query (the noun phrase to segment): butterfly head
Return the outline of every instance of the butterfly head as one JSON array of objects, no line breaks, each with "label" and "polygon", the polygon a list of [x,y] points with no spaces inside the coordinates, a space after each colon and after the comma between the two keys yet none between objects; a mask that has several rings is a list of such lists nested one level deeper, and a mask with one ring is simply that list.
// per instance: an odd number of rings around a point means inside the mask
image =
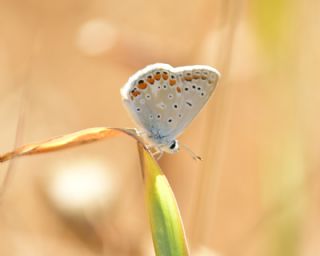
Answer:
[{"label": "butterfly head", "polygon": [[178,140],[174,140],[168,143],[168,144],[161,147],[161,150],[165,151],[165,152],[173,154],[173,153],[177,153],[178,152],[180,148],[179,145]]}]

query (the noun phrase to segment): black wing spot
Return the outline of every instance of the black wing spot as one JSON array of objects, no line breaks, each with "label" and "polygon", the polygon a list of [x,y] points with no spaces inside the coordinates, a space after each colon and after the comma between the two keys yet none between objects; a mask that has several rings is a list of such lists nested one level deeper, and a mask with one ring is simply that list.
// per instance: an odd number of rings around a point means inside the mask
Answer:
[{"label": "black wing spot", "polygon": [[188,101],[186,101],[186,104],[190,107],[192,107],[192,103]]},{"label": "black wing spot", "polygon": [[173,108],[176,109],[178,109],[178,105],[177,104],[173,104]]}]

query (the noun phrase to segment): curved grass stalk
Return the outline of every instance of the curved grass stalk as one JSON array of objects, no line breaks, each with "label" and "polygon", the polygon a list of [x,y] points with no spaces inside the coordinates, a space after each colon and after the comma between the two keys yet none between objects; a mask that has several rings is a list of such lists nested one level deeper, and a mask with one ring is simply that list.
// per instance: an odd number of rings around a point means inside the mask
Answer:
[{"label": "curved grass stalk", "polygon": [[144,180],[145,199],[146,205],[148,211],[155,252],[157,256],[185,256],[189,255],[188,249],[183,226],[178,207],[173,193],[167,180],[156,161],[153,157],[150,152],[141,139],[135,129],[112,128],[102,127],[96,127],[83,130],[73,133],[57,137],[41,142],[25,145],[5,154],[0,155],[0,162],[8,161],[16,157],[51,152],[56,151],[113,137],[124,134],[133,138],[137,141],[141,163],[142,172]]}]

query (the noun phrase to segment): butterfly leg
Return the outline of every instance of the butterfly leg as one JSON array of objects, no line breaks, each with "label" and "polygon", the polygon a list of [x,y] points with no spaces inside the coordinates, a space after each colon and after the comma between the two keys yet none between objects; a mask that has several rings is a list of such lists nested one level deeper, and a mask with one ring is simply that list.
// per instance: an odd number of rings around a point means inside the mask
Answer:
[{"label": "butterfly leg", "polygon": [[153,157],[157,160],[158,160],[162,157],[163,153],[163,152],[160,148],[149,145],[147,145],[147,148]]},{"label": "butterfly leg", "polygon": [[148,151],[152,154],[154,154],[156,151],[157,153],[157,151],[154,146],[153,146],[149,144],[148,144],[146,145],[145,145]]},{"label": "butterfly leg", "polygon": [[157,159],[155,160],[160,160],[160,159],[163,155],[163,151],[160,150],[158,151],[154,154],[154,157]]},{"label": "butterfly leg", "polygon": [[147,133],[144,131],[140,131],[142,130],[135,129],[136,134],[140,137],[142,137]]}]

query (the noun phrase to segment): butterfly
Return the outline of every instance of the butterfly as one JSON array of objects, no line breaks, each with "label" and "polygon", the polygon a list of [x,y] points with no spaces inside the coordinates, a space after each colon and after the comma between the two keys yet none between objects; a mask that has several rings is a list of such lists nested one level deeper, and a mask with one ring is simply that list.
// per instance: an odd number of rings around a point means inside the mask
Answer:
[{"label": "butterfly", "polygon": [[142,130],[145,138],[150,144],[161,152],[176,153],[180,148],[177,138],[191,122],[208,101],[216,87],[220,75],[217,70],[209,66],[201,65],[174,67],[167,64],[157,63],[146,67],[140,70],[130,77],[128,81],[121,90],[121,95],[124,103],[127,109],[134,120]]}]

